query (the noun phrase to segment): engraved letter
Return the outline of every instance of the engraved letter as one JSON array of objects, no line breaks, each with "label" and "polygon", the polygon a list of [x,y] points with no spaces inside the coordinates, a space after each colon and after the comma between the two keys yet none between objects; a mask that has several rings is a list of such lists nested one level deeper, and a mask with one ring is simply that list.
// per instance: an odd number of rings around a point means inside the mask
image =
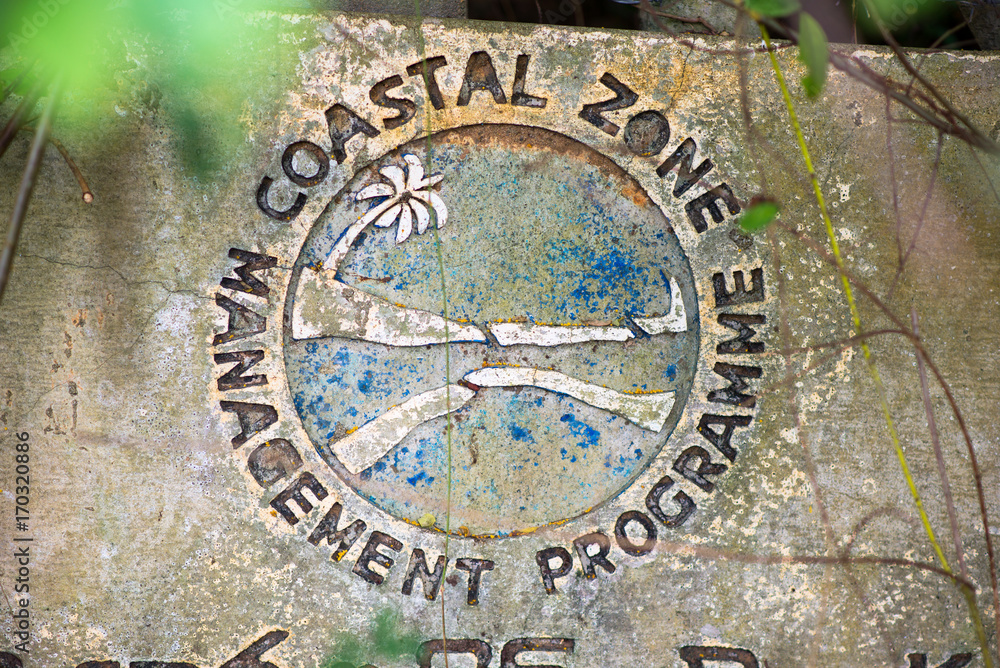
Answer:
[{"label": "engraved letter", "polygon": [[353,572],[371,584],[379,585],[385,580],[383,575],[371,569],[371,563],[375,563],[387,570],[391,568],[394,563],[394,559],[378,551],[378,546],[384,546],[396,552],[402,548],[402,543],[393,537],[378,531],[373,531],[368,540],[353,568]]},{"label": "engraved letter", "polygon": [[331,556],[332,560],[339,562],[346,554],[358,539],[365,532],[367,525],[363,520],[359,519],[341,529],[339,525],[342,512],[342,505],[337,501],[313,530],[307,540],[314,545],[319,545],[325,538],[329,545],[337,544]]},{"label": "engraved letter", "polygon": [[221,401],[220,406],[224,412],[232,412],[237,414],[242,431],[230,440],[235,450],[248,441],[251,437],[261,432],[276,422],[278,417],[276,409],[271,405],[241,402]]},{"label": "engraved letter", "polygon": [[493,570],[495,565],[493,561],[489,560],[470,558],[458,558],[455,565],[457,569],[469,572],[468,582],[467,605],[478,605],[479,599],[479,590],[482,572],[486,571]]},{"label": "engraved letter", "polygon": [[463,82],[457,101],[457,106],[465,106],[469,104],[473,91],[489,91],[497,104],[507,104],[506,96],[500,85],[492,60],[486,51],[479,51],[472,53],[468,61]]},{"label": "engraved letter", "polygon": [[229,313],[227,331],[220,334],[216,334],[213,340],[213,345],[218,345],[245,338],[266,331],[266,318],[252,310],[225,296],[217,293],[215,303]]},{"label": "engraved letter", "polygon": [[[697,485],[706,492],[711,492],[714,488],[714,483],[708,480],[705,476],[712,475],[720,475],[728,469],[726,465],[712,463],[708,452],[699,446],[691,446],[682,452],[673,464],[673,469],[687,479]],[[697,458],[699,462],[696,467],[692,466],[692,460]]]},{"label": "engraved letter", "polygon": [[288,505],[288,501],[295,501],[301,510],[303,514],[308,514],[314,508],[303,492],[307,488],[319,502],[328,497],[328,493],[311,472],[306,471],[291,485],[279,494],[270,502],[270,506],[280,514],[291,525],[297,524],[299,520]]},{"label": "engraved letter", "polygon": [[[655,546],[657,535],[656,527],[646,514],[638,511],[627,511],[618,518],[615,527],[615,538],[620,548],[629,555],[640,556],[650,553]],[[627,535],[628,525],[633,522],[639,524],[647,536],[641,545],[636,545]]]},{"label": "engraved letter", "polygon": [[288,222],[294,220],[300,213],[307,201],[307,196],[301,192],[297,193],[295,201],[286,209],[282,211],[271,207],[268,201],[268,195],[270,187],[273,183],[273,179],[268,176],[264,176],[256,193],[256,202],[261,211],[268,216],[276,220]]},{"label": "engraved letter", "polygon": [[[726,416],[711,414],[703,414],[699,422],[697,429],[713,446],[731,462],[735,461],[738,452],[731,446],[731,439],[736,427],[748,427],[753,419],[749,416],[734,415]],[[723,425],[722,432],[712,429],[711,425]]]},{"label": "engraved letter", "polygon": [[260,657],[266,652],[279,644],[289,636],[289,631],[276,630],[267,633],[252,643],[245,649],[221,666],[221,668],[278,668],[274,664],[266,661],[261,661]]},{"label": "engraved letter", "polygon": [[[573,561],[569,551],[562,547],[551,547],[536,552],[536,562],[539,567],[542,580],[547,594],[551,595],[556,593],[555,579],[568,575],[572,569]],[[550,564],[551,559],[559,559],[559,565],[554,570]]]},{"label": "engraved letter", "polygon": [[744,668],[760,668],[755,656],[748,650],[736,648],[722,647],[684,646],[679,649],[680,658],[686,662],[690,668],[705,668],[704,661],[739,663]]},{"label": "engraved letter", "polygon": [[744,393],[750,387],[743,378],[760,378],[762,374],[762,367],[752,366],[733,365],[717,362],[713,369],[715,373],[730,381],[731,385],[722,389],[709,391],[707,398],[710,402],[722,403],[740,406],[746,408],[754,408],[756,399],[752,393]]},{"label": "engraved letter", "polygon": [[689,137],[657,168],[657,175],[663,177],[677,165],[678,173],[672,193],[675,198],[681,196],[706,175],[714,166],[710,159],[704,159],[696,169],[691,169],[697,149],[697,145],[693,138]]},{"label": "engraved letter", "polygon": [[256,375],[244,376],[243,374],[263,359],[264,355],[264,350],[253,350],[228,353],[214,354],[214,360],[216,364],[227,364],[232,363],[237,364],[220,377],[217,382],[218,390],[225,391],[268,384],[266,375]]},{"label": "engraved letter", "polygon": [[[940,664],[939,668],[963,668],[972,662],[972,655],[968,653],[954,654],[944,663]],[[912,653],[906,656],[910,662],[910,668],[927,668],[927,658],[926,654]]]},{"label": "engraved letter", "polygon": [[706,220],[703,211],[707,210],[716,224],[723,221],[724,217],[718,205],[718,199],[724,201],[730,214],[734,215],[740,212],[741,208],[736,198],[727,184],[723,183],[715,187],[691,201],[685,207],[689,220],[697,232],[702,233],[708,229]]},{"label": "engraved letter", "polygon": [[532,95],[524,93],[526,81],[527,70],[530,59],[529,55],[522,54],[517,56],[515,75],[511,100],[512,106],[524,106],[536,108],[545,108],[548,99]]},{"label": "engraved letter", "polygon": [[326,110],[325,116],[328,123],[332,146],[332,153],[338,164],[343,163],[347,156],[345,148],[346,143],[357,134],[361,133],[370,138],[379,135],[379,131],[347,107],[338,103]]},{"label": "engraved letter", "polygon": [[229,248],[229,258],[245,263],[234,269],[238,279],[224,277],[221,281],[221,287],[236,291],[240,291],[261,297],[267,297],[270,291],[268,286],[254,276],[253,272],[276,267],[277,261],[276,257],[267,256],[236,248]]},{"label": "engraved letter", "polygon": [[394,109],[400,112],[396,116],[383,119],[383,123],[386,129],[394,129],[403,125],[411,120],[416,112],[416,104],[411,100],[403,98],[392,98],[387,95],[387,91],[402,85],[404,80],[398,75],[394,75],[379,82],[372,87],[369,94],[371,100],[376,104],[382,107]]},{"label": "engraved letter", "polygon": [[278,438],[266,442],[258,446],[248,457],[248,467],[251,474],[260,486],[266,488],[289,475],[302,466],[303,462],[300,455],[291,443],[284,439]]},{"label": "engraved letter", "polygon": [[431,668],[433,656],[447,651],[448,656],[455,654],[469,654],[474,656],[476,660],[476,668],[487,668],[492,660],[492,647],[484,641],[479,639],[450,639],[446,641],[439,639],[424,642],[418,651],[417,658],[419,668]]},{"label": "engraved letter", "polygon": [[737,331],[737,337],[722,342],[717,345],[717,354],[758,354],[763,352],[766,345],[762,342],[750,340],[756,335],[757,331],[748,325],[755,324],[766,324],[766,316],[760,315],[719,314],[718,319],[719,323],[726,327]]},{"label": "engraved letter", "polygon": [[414,582],[418,577],[421,581],[424,595],[427,600],[435,600],[440,587],[446,560],[444,555],[440,555],[436,562],[435,569],[432,574],[428,568],[423,550],[417,548],[412,551],[407,571],[402,587],[401,592],[406,595],[411,595]]},{"label": "engraved letter", "polygon": [[619,126],[600,116],[604,112],[619,110],[633,106],[638,99],[638,95],[627,86],[619,81],[612,74],[606,72],[600,79],[600,83],[614,91],[616,95],[614,98],[600,102],[584,105],[578,116],[611,136],[615,136],[619,130]]},{"label": "engraved letter", "polygon": [[506,643],[501,652],[501,663],[500,668],[560,668],[560,666],[532,664],[522,664],[517,662],[517,655],[526,652],[554,652],[573,653],[575,643],[573,639],[565,638],[517,638]]},{"label": "engraved letter", "polygon": [[444,99],[436,80],[435,71],[447,64],[446,60],[444,56],[435,56],[410,65],[405,69],[409,76],[415,76],[420,75],[424,80],[428,95],[432,105],[435,109],[439,110],[445,107]]},{"label": "engraved letter", "polygon": [[765,297],[763,281],[763,272],[761,267],[751,270],[752,289],[746,290],[742,271],[733,271],[734,292],[727,292],[725,278],[721,272],[713,275],[713,284],[716,308],[720,308],[763,301]]},{"label": "engraved letter", "polygon": [[668,527],[675,527],[680,526],[696,511],[696,504],[683,490],[679,490],[673,497],[681,509],[674,515],[667,515],[661,504],[661,498],[675,483],[669,476],[664,476],[650,491],[646,498],[646,505],[651,514]]},{"label": "engraved letter", "polygon": [[[583,535],[574,540],[575,545],[585,577],[593,580],[596,576],[595,566],[600,566],[609,573],[615,573],[616,566],[607,559],[610,548],[610,539],[603,533],[598,531]],[[597,551],[591,555],[588,548],[597,545]]]}]

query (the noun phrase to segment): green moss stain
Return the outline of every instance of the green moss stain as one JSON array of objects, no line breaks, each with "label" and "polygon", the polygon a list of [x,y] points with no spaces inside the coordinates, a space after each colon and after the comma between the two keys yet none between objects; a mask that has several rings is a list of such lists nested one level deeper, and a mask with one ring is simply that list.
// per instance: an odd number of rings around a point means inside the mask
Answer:
[{"label": "green moss stain", "polygon": [[322,661],[321,668],[356,668],[386,660],[390,661],[402,658],[415,657],[421,643],[417,633],[401,626],[398,613],[386,608],[377,614],[371,624],[367,636],[363,637],[353,634],[342,634],[335,643],[336,650]]}]

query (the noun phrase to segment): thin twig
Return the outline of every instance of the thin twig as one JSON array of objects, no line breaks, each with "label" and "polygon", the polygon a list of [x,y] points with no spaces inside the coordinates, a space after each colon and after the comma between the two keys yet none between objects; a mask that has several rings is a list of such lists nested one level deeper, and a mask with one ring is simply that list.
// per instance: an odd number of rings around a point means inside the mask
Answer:
[{"label": "thin twig", "polygon": [[718,35],[720,31],[718,31],[702,17],[691,18],[672,14],[656,10],[651,8],[647,9],[642,9],[652,15],[653,15],[684,23],[696,24],[700,24],[706,28],[709,32],[709,34]]},{"label": "thin twig", "polygon": [[1000,206],[1000,193],[990,177],[990,174],[983,163],[978,153],[970,148],[970,153],[977,163],[991,189],[998,206]]},{"label": "thin twig", "polygon": [[[918,524],[916,519],[893,507],[883,506],[867,513],[853,528],[850,536],[846,542],[841,553],[842,557],[849,558],[858,537],[864,529],[876,519],[882,517],[889,516],[911,524]],[[890,663],[894,661],[897,655],[897,650],[891,634],[885,624],[885,618],[881,611],[870,602],[853,570],[850,565],[845,565],[846,574],[856,593],[872,614],[889,651]]]},{"label": "thin twig", "polygon": [[[85,203],[92,203],[95,198],[81,171],[71,157],[64,145],[58,140],[51,136],[47,139],[59,152],[77,180],[82,192],[82,198]],[[28,132],[35,132],[35,127],[28,125],[23,125],[20,130]]]},{"label": "thin twig", "polygon": [[[870,7],[868,9],[885,41],[904,68],[914,80],[918,81],[949,114],[956,119],[973,133],[981,135],[968,118],[957,110],[945,96],[941,94],[933,84],[923,76],[913,64],[892,35],[886,28],[876,10]],[[991,142],[993,146],[992,152],[996,152],[1000,149],[995,142]],[[912,88],[912,83],[907,89],[908,94]],[[867,6],[869,0],[863,0]],[[984,140],[991,141],[983,135]]]},{"label": "thin twig", "polygon": [[[809,174],[835,264],[840,275],[843,288],[856,332],[861,334],[864,329],[832,224],[815,172],[807,145],[799,123],[791,97],[775,53],[769,50],[769,56],[776,80],[781,90],[806,168]],[[901,470],[929,541],[944,570],[951,573],[951,568],[940,546],[923,505],[922,499],[909,468],[889,406],[885,388],[867,343],[862,341],[861,348],[870,375],[875,385],[883,417]],[[993,661],[974,593],[963,589],[986,668],[993,668]],[[771,47],[769,35],[764,24],[759,23],[766,46]]]},{"label": "thin twig", "polygon": [[[970,145],[994,154],[1000,154],[1000,145],[975,128],[964,116],[955,112],[951,104],[941,98],[940,93],[916,72],[897,46],[895,50],[907,71],[916,76],[929,92],[930,97],[922,92],[903,85],[877,72],[859,60],[843,54],[832,48],[829,51],[830,65],[872,89],[887,95],[925,121],[945,134],[954,135]],[[798,32],[768,17],[757,17],[760,24],[774,31],[778,35],[794,43],[785,45],[773,45],[773,48],[792,46],[798,41]],[[746,8],[729,0],[716,0],[725,5],[746,13]]]},{"label": "thin twig", "polygon": [[0,300],[1,302],[10,275],[14,255],[19,239],[21,229],[43,157],[58,95],[58,83],[53,87],[33,139],[11,217],[6,240],[0,259]]},{"label": "thin twig", "polygon": [[700,545],[678,543],[662,540],[657,542],[654,549],[681,556],[688,555],[704,559],[763,565],[825,565],[854,566],[862,565],[885,566],[893,566],[915,569],[940,576],[956,584],[963,591],[975,591],[975,585],[969,580],[932,563],[920,562],[904,558],[882,557],[832,557],[808,555],[756,554],[729,551]]},{"label": "thin twig", "polygon": [[26,121],[27,116],[34,107],[41,95],[42,90],[44,86],[44,82],[39,78],[34,83],[31,88],[26,94],[7,123],[0,135],[0,156],[2,156],[10,145],[19,129]]},{"label": "thin twig", "polygon": [[[805,165],[807,169],[834,259],[841,276],[842,287],[849,307],[856,333],[863,333],[864,329],[849,281],[844,272],[844,263],[822,191],[821,191],[809,151],[803,134],[781,69],[774,52],[769,52],[776,79],[781,90]],[[915,505],[919,513],[930,543],[945,569],[949,568],[947,560],[939,545],[932,527],[923,506],[923,502],[912,476],[889,408],[883,383],[872,358],[870,349],[866,342],[862,342],[861,347],[869,372],[875,384],[881,408],[893,447]],[[765,25],[759,24],[766,44],[770,48],[770,39]]]},{"label": "thin twig", "polygon": [[33,68],[35,64],[33,64],[24,68],[22,72],[8,85],[0,96],[0,103],[5,102]]},{"label": "thin twig", "polygon": [[[891,112],[891,98],[888,95],[884,96],[886,117],[886,148],[889,166],[889,175],[892,192],[892,201],[896,233],[895,240],[897,251],[897,278],[901,275],[904,264],[902,242],[902,221],[899,209],[898,182],[895,173],[895,155],[892,142],[892,128],[893,122]],[[893,289],[890,288],[890,295]]]},{"label": "thin twig", "polygon": [[[798,404],[797,391],[794,384],[789,384],[788,402],[793,418],[793,426],[802,451],[806,471],[823,529],[827,556],[833,556],[835,548],[835,540],[832,527],[816,472],[816,466],[805,435]],[[769,230],[769,238],[772,248],[772,261],[778,280],[780,318],[779,318],[783,349],[789,351],[791,335],[787,314],[787,289],[784,272],[781,271],[781,257],[780,248],[773,230]],[[818,620],[811,639],[809,665],[815,665],[818,657],[822,629],[826,621],[830,581],[832,576],[832,566],[828,566],[824,572],[823,582]],[[792,355],[786,351],[783,356],[785,363],[786,375],[792,375]]]},{"label": "thin twig", "polygon": [[[933,192],[940,165],[943,141],[943,136],[938,131],[936,155],[930,179],[917,224],[907,248],[900,258],[896,273],[886,297],[890,300],[904,271],[906,265],[917,244],[918,237],[925,223],[926,215]],[[901,244],[901,225],[897,225],[897,244]]]},{"label": "thin twig", "polygon": [[[439,272],[443,314],[445,321],[445,398],[447,407],[451,409],[451,353],[448,323],[448,303],[443,256],[436,210],[431,206],[430,211],[432,219],[430,224],[433,234],[434,244]],[[450,554],[453,472],[452,418],[450,409],[445,415],[446,448],[446,463],[447,467],[446,484],[446,510],[443,552],[445,563],[441,578],[445,577]],[[448,639],[446,616],[446,592],[442,589],[440,611],[442,642],[445,668],[449,668]],[[425,104],[424,120],[426,139],[427,160],[428,166],[433,164],[432,124],[430,111]],[[426,44],[421,24],[417,25],[418,48],[423,66],[422,76],[425,86],[429,87],[429,76],[427,71]],[[422,18],[420,0],[414,0],[415,15]]]},{"label": "thin twig", "polygon": [[[821,357],[816,361],[791,375],[787,375],[783,378],[760,389],[756,396],[761,397],[793,383],[806,376],[813,371],[825,365],[837,357],[844,351],[868,339],[887,334],[899,334],[909,337],[911,333],[894,329],[874,330],[836,342],[817,344],[812,348],[818,349],[827,347],[838,346],[837,349]],[[801,349],[792,349],[792,353],[811,352],[810,347]],[[781,354],[787,354],[782,351],[777,351]]]},{"label": "thin twig", "polygon": [[[910,332],[904,332],[911,340],[943,391],[963,437],[976,489],[984,540],[988,558],[988,565],[997,633],[1000,638],[1000,585],[998,578],[997,566],[983,484],[982,473],[967,424],[949,385],[940,370],[933,361],[921,340]],[[889,309],[886,305],[859,277],[846,267],[840,267],[839,271],[849,279],[852,284],[901,330],[906,330],[906,324]],[[807,235],[777,220],[774,223],[814,250],[823,260],[837,268],[836,260],[818,243]],[[982,623],[977,608],[975,608],[975,621],[978,621],[977,636],[980,632]],[[992,665],[989,654],[984,652],[985,661]]]},{"label": "thin twig", "polygon": [[[945,500],[956,557],[963,577],[968,577],[968,572],[964,557],[962,543],[958,525],[954,503],[950,488],[950,484],[941,447],[940,440],[930,396],[926,371],[922,357],[918,353],[916,357],[921,387],[922,399],[942,487],[942,494]],[[911,311],[911,321],[914,335],[919,337],[918,318],[914,307]]]}]

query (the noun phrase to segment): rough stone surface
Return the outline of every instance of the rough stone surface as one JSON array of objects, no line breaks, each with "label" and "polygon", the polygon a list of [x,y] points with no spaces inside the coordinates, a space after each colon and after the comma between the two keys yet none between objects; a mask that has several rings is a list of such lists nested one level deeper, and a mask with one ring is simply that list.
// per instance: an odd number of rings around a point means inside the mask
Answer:
[{"label": "rough stone surface", "polygon": [[[236,126],[245,138],[214,183],[185,177],[166,118],[136,100],[100,126],[99,143],[68,126],[63,133],[98,197],[87,206],[57,154],[48,153],[0,316],[0,467],[3,607],[20,611],[15,548],[30,547],[30,666],[161,661],[201,666],[253,666],[257,654],[278,667],[421,665],[414,656],[392,656],[389,640],[415,638],[426,665],[444,626],[451,652],[450,665],[664,666],[923,666],[984,664],[962,593],[948,578],[918,565],[938,565],[906,487],[862,353],[844,340],[856,334],[838,274],[824,255],[828,242],[767,56],[728,42],[597,31],[333,15],[260,17],[261,27],[286,34],[300,56],[265,82],[232,82],[250,89]],[[867,332],[908,328],[914,310],[924,345],[959,408],[978,460],[990,517],[1000,513],[995,373],[1000,304],[1000,170],[996,158],[943,139],[894,105],[889,143],[885,97],[835,70],[817,101],[793,94]],[[910,469],[946,557],[958,569],[912,341],[896,332],[867,338]],[[946,394],[930,371],[930,394],[968,570],[994,653],[996,643],[984,531],[968,452]],[[987,135],[1000,127],[1000,59],[982,54],[932,54],[921,69]],[[373,467],[351,472],[335,445],[414,396],[445,386],[468,405],[448,412],[446,400],[400,421],[402,436]],[[734,222],[756,195],[780,201],[783,228],[746,238]],[[18,433],[30,443],[30,517],[25,532],[16,528]],[[689,181],[660,166],[690,137],[713,169]],[[311,279],[355,306],[345,317],[332,294],[317,287],[313,334],[297,336],[295,305]],[[335,153],[327,120],[344,129],[351,118],[340,103],[365,123],[317,185],[319,163]],[[447,570],[434,602],[426,579],[406,593],[406,574],[422,553],[430,573],[447,548]],[[620,401],[675,393],[659,430]],[[905,81],[906,73],[883,50],[838,46],[877,71]],[[402,82],[385,94],[414,102],[411,120],[385,123],[408,108],[377,107],[373,87],[397,74]],[[452,346],[399,344],[405,336],[431,336],[445,319],[468,336]],[[438,109],[412,64],[440,55]],[[268,207],[286,211],[302,192],[306,203],[292,221],[265,215],[255,198],[266,175]],[[15,183],[28,146],[19,141],[0,164],[0,183]],[[734,193],[700,218],[687,205],[722,183]],[[733,419],[728,443],[698,431],[707,414]],[[559,372],[591,388],[551,390],[542,372]],[[14,651],[17,619],[3,615],[0,651]],[[301,140],[321,147],[320,162],[302,148],[283,170],[285,148]],[[803,74],[792,50],[778,56],[792,84]],[[590,105],[631,93],[634,104],[604,111]],[[569,558],[573,564],[546,589],[539,564],[556,571]],[[505,388],[484,370],[498,368],[522,380]],[[693,503],[693,513],[670,526],[679,499]],[[747,382],[742,397],[727,392],[725,374]],[[337,509],[342,538],[323,538]],[[3,188],[0,210],[10,211],[14,192]],[[530,341],[505,346],[501,329]],[[256,361],[239,379],[226,371]]]}]

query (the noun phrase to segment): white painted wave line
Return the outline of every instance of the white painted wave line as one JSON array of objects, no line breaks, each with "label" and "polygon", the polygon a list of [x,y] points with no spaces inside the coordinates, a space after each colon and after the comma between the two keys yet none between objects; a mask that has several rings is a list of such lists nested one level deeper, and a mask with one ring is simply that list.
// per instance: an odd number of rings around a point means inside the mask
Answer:
[{"label": "white painted wave line", "polygon": [[298,340],[327,337],[345,338],[402,347],[420,346],[445,343],[446,339],[452,342],[488,342],[485,334],[477,327],[449,320],[431,312],[400,306],[338,281],[328,271],[320,272],[304,269],[301,274],[292,316],[292,337]]},{"label": "white painted wave line", "polygon": [[518,322],[491,322],[487,326],[489,330],[496,338],[501,346],[520,345],[552,346],[599,341],[612,341],[623,342],[635,337],[633,332],[624,327],[543,325]]},{"label": "white painted wave line", "polygon": [[669,281],[671,300],[669,312],[664,316],[644,318],[640,317],[634,318],[634,322],[649,335],[657,335],[667,332],[679,333],[687,331],[687,316],[679,286],[675,278],[671,277]]},{"label": "white painted wave line", "polygon": [[[349,472],[356,474],[372,466],[420,424],[455,411],[465,405],[475,394],[474,390],[455,384],[423,392],[392,408],[366,423],[355,431],[332,443],[333,452]],[[450,389],[451,406],[446,399]]]},{"label": "white painted wave line", "polygon": [[673,405],[676,394],[672,391],[632,395],[582,381],[557,371],[523,367],[487,367],[466,374],[463,380],[480,387],[513,387],[530,386],[570,396],[593,406],[620,416],[645,429],[655,432],[661,431]]}]

